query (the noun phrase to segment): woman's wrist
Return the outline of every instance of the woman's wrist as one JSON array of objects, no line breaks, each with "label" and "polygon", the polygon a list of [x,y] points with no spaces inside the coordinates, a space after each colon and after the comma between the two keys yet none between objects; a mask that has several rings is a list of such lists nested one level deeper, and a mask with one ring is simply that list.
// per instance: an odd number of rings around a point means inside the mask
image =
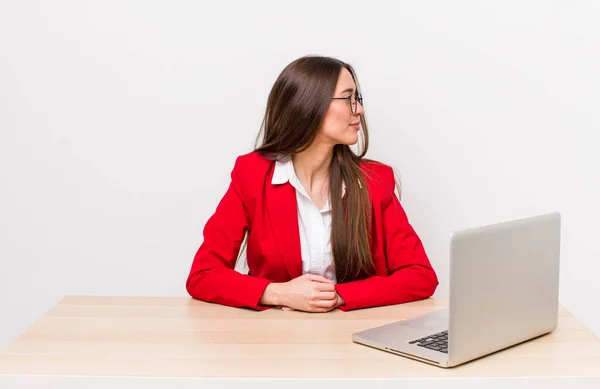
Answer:
[{"label": "woman's wrist", "polygon": [[272,305],[276,306],[281,305],[281,290],[280,285],[282,284],[272,282],[268,284],[263,293],[259,302],[262,305]]},{"label": "woman's wrist", "polygon": [[338,292],[337,294],[337,301],[336,308],[340,306],[345,305],[345,301],[341,296],[341,294],[340,296]]}]

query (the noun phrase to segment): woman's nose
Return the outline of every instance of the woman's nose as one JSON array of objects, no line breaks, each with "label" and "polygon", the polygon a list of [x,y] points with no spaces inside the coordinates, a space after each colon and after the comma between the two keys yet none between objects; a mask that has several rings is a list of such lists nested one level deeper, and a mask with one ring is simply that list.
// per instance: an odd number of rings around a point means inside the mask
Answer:
[{"label": "woman's nose", "polygon": [[358,102],[356,103],[356,112],[353,114],[357,116],[365,114],[364,113],[364,108],[362,104]]}]

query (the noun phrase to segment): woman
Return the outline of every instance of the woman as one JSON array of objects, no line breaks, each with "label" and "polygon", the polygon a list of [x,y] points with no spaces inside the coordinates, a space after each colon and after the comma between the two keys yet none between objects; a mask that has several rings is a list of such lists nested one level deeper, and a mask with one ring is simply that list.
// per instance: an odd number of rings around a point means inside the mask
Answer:
[{"label": "woman", "polygon": [[[204,240],[195,256],[186,285],[189,294],[196,299],[232,306],[263,310],[273,306],[311,312],[326,312],[336,308],[345,310],[401,303],[427,298],[434,293],[439,282],[419,238],[411,226],[394,190],[396,185],[392,168],[380,163],[364,159],[368,145],[368,131],[356,76],[352,66],[334,58],[306,55],[290,63],[279,76],[270,93],[262,126],[262,143],[252,152],[237,158],[231,174],[230,186],[204,229]],[[246,237],[248,274],[242,274],[234,270],[239,251]],[[357,156],[349,146],[358,143],[361,126],[363,138],[363,148]]]}]

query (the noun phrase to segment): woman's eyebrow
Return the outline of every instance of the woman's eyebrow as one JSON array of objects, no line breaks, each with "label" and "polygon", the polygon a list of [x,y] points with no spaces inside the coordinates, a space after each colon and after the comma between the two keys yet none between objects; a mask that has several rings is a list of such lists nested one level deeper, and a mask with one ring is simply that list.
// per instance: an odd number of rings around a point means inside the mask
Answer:
[{"label": "woman's eyebrow", "polygon": [[354,88],[348,88],[344,90],[345,91],[339,92],[342,94],[348,92],[354,92]]}]

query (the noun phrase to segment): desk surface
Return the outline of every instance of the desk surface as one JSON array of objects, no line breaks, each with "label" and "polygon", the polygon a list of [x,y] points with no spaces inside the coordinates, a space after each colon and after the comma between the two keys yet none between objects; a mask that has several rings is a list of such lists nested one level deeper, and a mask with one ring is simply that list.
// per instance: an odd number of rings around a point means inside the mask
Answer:
[{"label": "desk surface", "polygon": [[337,310],[322,315],[273,309],[261,312],[209,304],[186,298],[106,297],[71,297],[64,298],[44,316],[0,352],[0,375],[184,377],[203,378],[335,378],[387,378],[522,377],[558,376],[600,377],[600,340],[564,309],[560,310],[558,328],[550,334],[451,369],[444,369],[353,343],[351,333],[444,308],[444,303],[431,299],[407,304],[345,312]]}]

